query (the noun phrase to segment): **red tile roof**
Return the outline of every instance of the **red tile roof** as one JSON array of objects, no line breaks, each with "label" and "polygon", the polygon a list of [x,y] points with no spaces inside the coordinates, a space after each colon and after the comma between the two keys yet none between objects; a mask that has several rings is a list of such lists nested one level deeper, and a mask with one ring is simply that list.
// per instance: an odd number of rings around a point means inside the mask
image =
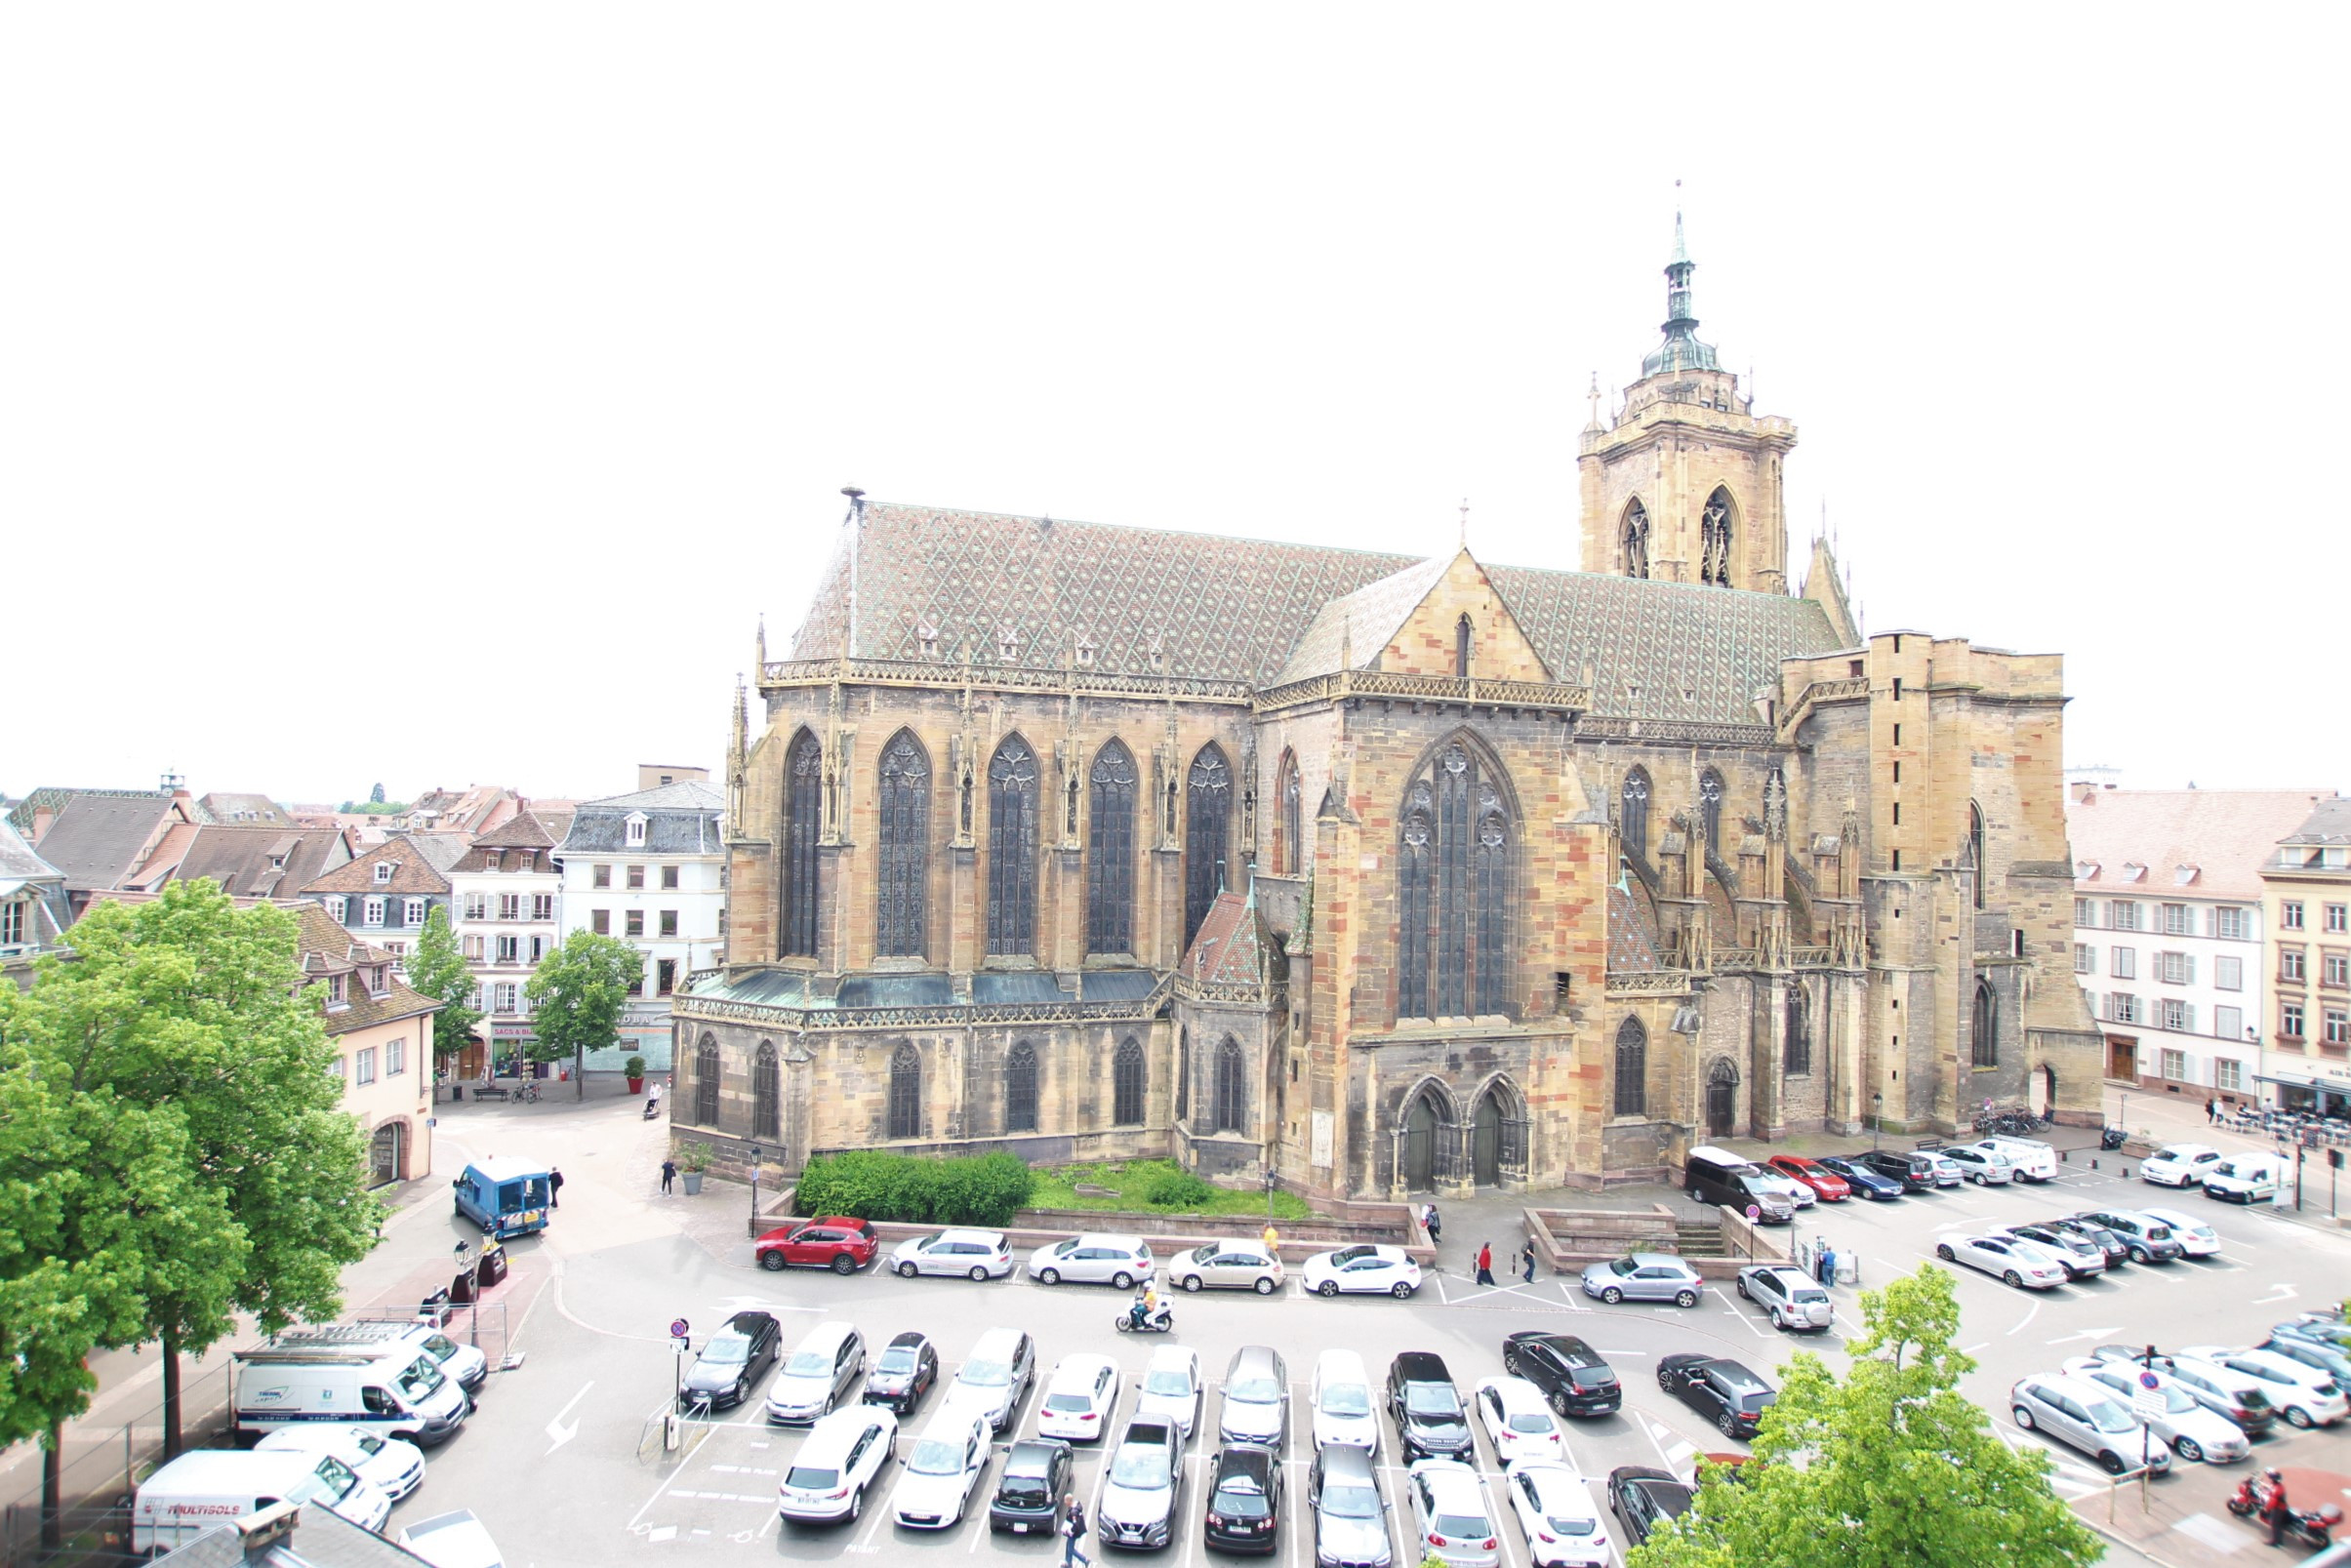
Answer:
[{"label": "red tile roof", "polygon": [[[2311,814],[2314,804],[2333,794],[2328,789],[2259,791],[2111,789],[2072,784],[2068,786],[2067,824],[2081,891],[2154,898],[2260,900],[2259,865],[2273,858],[2276,842],[2293,832]],[[2147,867],[2138,881],[2125,880],[2127,863]],[[2194,880],[2182,884],[2176,872],[2183,865],[2196,868]],[[2083,867],[2097,865],[2096,876],[2084,878]]]}]

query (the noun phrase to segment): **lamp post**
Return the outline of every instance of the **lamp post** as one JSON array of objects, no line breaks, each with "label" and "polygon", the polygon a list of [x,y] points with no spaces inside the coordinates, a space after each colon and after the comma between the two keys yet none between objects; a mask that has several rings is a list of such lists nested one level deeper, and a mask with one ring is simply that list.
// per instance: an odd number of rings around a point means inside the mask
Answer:
[{"label": "lamp post", "polygon": [[1883,1104],[1884,1096],[1882,1091],[1873,1091],[1873,1153],[1879,1150],[1883,1125]]},{"label": "lamp post", "polygon": [[1265,1169],[1262,1179],[1267,1200],[1267,1217],[1270,1225],[1273,1219],[1273,1201],[1277,1180],[1277,1173],[1273,1167],[1269,1166]]},{"label": "lamp post", "polygon": [[761,1145],[754,1143],[750,1146],[750,1156],[751,1164],[750,1181],[750,1218],[752,1228],[756,1229],[758,1218],[758,1193],[763,1154]]}]

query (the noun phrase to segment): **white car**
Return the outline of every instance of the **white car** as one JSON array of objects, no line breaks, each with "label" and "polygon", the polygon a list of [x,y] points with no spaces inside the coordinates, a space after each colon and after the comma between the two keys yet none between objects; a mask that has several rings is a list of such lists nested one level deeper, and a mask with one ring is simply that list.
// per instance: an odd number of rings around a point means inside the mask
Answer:
[{"label": "white car", "polygon": [[1950,1158],[1941,1149],[1927,1149],[1919,1151],[1922,1157],[1926,1160],[1933,1172],[1934,1185],[1938,1187],[1963,1186],[1966,1175],[1958,1162]]},{"label": "white car", "polygon": [[1767,1191],[1776,1191],[1787,1197],[1795,1209],[1802,1210],[1815,1206],[1819,1197],[1811,1187],[1778,1172],[1759,1166],[1746,1178],[1750,1185]]},{"label": "white car", "polygon": [[1307,1292],[1328,1298],[1345,1293],[1388,1294],[1399,1300],[1411,1297],[1422,1283],[1422,1267],[1399,1247],[1364,1244],[1310,1256],[1302,1267],[1302,1285]]},{"label": "white car", "polygon": [[2178,1144],[2162,1147],[2145,1157],[2140,1164],[2140,1179],[2152,1184],[2174,1186],[2186,1186],[2200,1184],[2205,1172],[2224,1158],[2220,1151],[2208,1146],[2193,1144]]},{"label": "white car", "polygon": [[1063,1282],[1107,1283],[1123,1291],[1151,1281],[1156,1272],[1155,1259],[1141,1237],[1132,1235],[1083,1234],[1038,1247],[1031,1255],[1025,1267],[1030,1278],[1049,1287]]},{"label": "white car", "polygon": [[1959,1166],[1966,1181],[1981,1186],[2011,1184],[2014,1174],[2014,1165],[2004,1153],[1972,1145],[1951,1146],[1935,1151],[1939,1157],[1954,1162]]},{"label": "white car", "polygon": [[1116,1364],[1106,1356],[1081,1354],[1065,1357],[1054,1369],[1037,1411],[1036,1429],[1038,1435],[1081,1442],[1100,1440],[1109,1432],[1118,1401],[1120,1386]]},{"label": "white car", "polygon": [[2220,1251],[2223,1242],[2211,1226],[2179,1211],[2162,1207],[2149,1207],[2138,1211],[2170,1226],[2174,1238],[2181,1243],[2186,1256],[2193,1258],[2213,1256]]},{"label": "white car", "polygon": [[2029,1182],[2046,1182],[2054,1180],[2058,1172],[2059,1161],[2052,1146],[2040,1141],[1997,1136],[1977,1140],[1971,1146],[2001,1153],[2012,1161],[2017,1179]]},{"label": "white car", "polygon": [[425,1477],[423,1454],[415,1444],[387,1435],[369,1426],[304,1423],[272,1431],[254,1445],[257,1451],[324,1452],[332,1455],[394,1503],[407,1496]]},{"label": "white car", "polygon": [[2223,1464],[2245,1458],[2250,1452],[2250,1439],[2243,1428],[2206,1406],[2165,1372],[2090,1357],[2077,1357],[2064,1362],[2065,1374],[2091,1382],[2134,1403],[2142,1390],[2141,1378],[2155,1378],[2155,1393],[2163,1400],[2164,1414],[2146,1419],[2146,1423],[2181,1458],[2193,1462]]},{"label": "white car", "polygon": [[503,1557],[492,1537],[471,1511],[460,1509],[427,1518],[404,1528],[394,1542],[437,1568],[502,1568]]},{"label": "white car", "polygon": [[1381,1445],[1381,1429],[1369,1376],[1358,1351],[1336,1347],[1323,1350],[1317,1357],[1310,1391],[1313,1440],[1317,1450],[1335,1445],[1360,1448],[1376,1458]]},{"label": "white car", "polygon": [[1502,1377],[1483,1380],[1475,1387],[1474,1405],[1498,1461],[1506,1466],[1515,1460],[1562,1461],[1566,1455],[1563,1435],[1540,1389],[1522,1377]]},{"label": "white car", "polygon": [[1425,1555],[1439,1559],[1450,1568],[1494,1568],[1498,1561],[1498,1532],[1490,1516],[1485,1491],[1475,1468],[1461,1461],[1431,1458],[1408,1466],[1404,1489],[1410,1496],[1417,1536],[1427,1548]]},{"label": "white car", "polygon": [[2302,1428],[2332,1426],[2344,1420],[2351,1403],[2329,1372],[2266,1350],[2229,1350],[2216,1346],[2188,1347],[2178,1353],[2211,1363],[2258,1380],[2262,1392],[2291,1426]]},{"label": "white car", "polygon": [[904,1240],[892,1253],[892,1267],[901,1276],[911,1278],[920,1274],[966,1276],[975,1281],[1007,1277],[1013,1265],[1006,1237],[1002,1232],[972,1229],[949,1229]]},{"label": "white car", "polygon": [[1611,1540],[1582,1475],[1566,1465],[1550,1461],[1520,1460],[1507,1465],[1502,1485],[1522,1531],[1533,1568],[1603,1568],[1611,1561]]},{"label": "white car", "polygon": [[971,1410],[951,1405],[942,1408],[910,1450],[893,1494],[893,1512],[898,1523],[913,1528],[940,1529],[959,1524],[989,1461],[991,1428],[986,1418]]},{"label": "white car", "polygon": [[1738,1295],[1763,1307],[1774,1327],[1794,1331],[1827,1331],[1834,1323],[1834,1307],[1828,1292],[1801,1269],[1785,1265],[1765,1265],[1741,1267],[1735,1281]]},{"label": "white car", "polygon": [[1194,1292],[1206,1288],[1250,1289],[1261,1295],[1273,1295],[1283,1284],[1284,1270],[1280,1261],[1257,1241],[1225,1241],[1209,1243],[1175,1255],[1168,1267],[1168,1284]]},{"label": "white car", "polygon": [[1174,1422],[1188,1442],[1197,1420],[1201,1395],[1201,1377],[1197,1353],[1184,1346],[1164,1345],[1155,1347],[1145,1367],[1133,1411],[1134,1417],[1153,1416]]},{"label": "white car", "polygon": [[1995,1235],[1954,1235],[1937,1244],[1936,1256],[1944,1261],[1960,1263],[1997,1276],[2013,1288],[2050,1289],[2066,1282],[2066,1270],[2055,1255],[2036,1243]]},{"label": "white car", "polygon": [[875,1484],[896,1453],[899,1425],[896,1415],[878,1404],[861,1404],[834,1411],[816,1420],[779,1485],[778,1512],[783,1518],[813,1523],[859,1518],[868,1489]]}]

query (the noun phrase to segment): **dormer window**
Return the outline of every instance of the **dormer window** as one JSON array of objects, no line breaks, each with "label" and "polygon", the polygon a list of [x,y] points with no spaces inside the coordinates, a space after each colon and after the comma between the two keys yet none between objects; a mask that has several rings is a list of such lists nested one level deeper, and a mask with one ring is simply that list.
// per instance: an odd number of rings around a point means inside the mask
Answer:
[{"label": "dormer window", "polygon": [[642,814],[632,814],[626,822],[626,843],[632,847],[642,847],[646,841],[646,830],[648,819]]},{"label": "dormer window", "polygon": [[378,884],[388,884],[393,877],[394,864],[386,861],[377,863],[373,869],[373,881]]},{"label": "dormer window", "polygon": [[327,977],[328,1002],[329,1008],[336,1008],[347,1005],[346,976],[343,974],[335,974]]}]

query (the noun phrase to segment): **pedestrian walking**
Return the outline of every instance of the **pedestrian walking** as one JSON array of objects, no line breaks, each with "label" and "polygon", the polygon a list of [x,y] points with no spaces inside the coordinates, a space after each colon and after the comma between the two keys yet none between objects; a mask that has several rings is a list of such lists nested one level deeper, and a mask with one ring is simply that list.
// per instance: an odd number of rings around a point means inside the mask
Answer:
[{"label": "pedestrian walking", "polygon": [[1437,1206],[1432,1202],[1425,1206],[1424,1225],[1433,1245],[1440,1242],[1441,1219]]},{"label": "pedestrian walking", "polygon": [[1530,1241],[1520,1249],[1520,1259],[1522,1266],[1522,1277],[1525,1283],[1534,1283],[1536,1263],[1534,1250]]},{"label": "pedestrian walking", "polygon": [[1490,1243],[1481,1243],[1476,1262],[1476,1282],[1488,1287],[1496,1283],[1491,1271],[1492,1255]]},{"label": "pedestrian walking", "polygon": [[2216,1124],[2218,1119],[2218,1104],[2216,1098],[2208,1098],[2207,1108],[2209,1124]]},{"label": "pedestrian walking", "polygon": [[1082,1552],[1081,1543],[1089,1528],[1083,1507],[1074,1495],[1066,1495],[1064,1500],[1066,1511],[1063,1529],[1065,1541],[1065,1552],[1063,1568],[1072,1568],[1075,1564],[1086,1564],[1091,1568],[1092,1559]]},{"label": "pedestrian walking", "polygon": [[1279,1240],[1278,1233],[1274,1224],[1270,1220],[1262,1233],[1262,1241],[1265,1249],[1269,1256],[1277,1260]]},{"label": "pedestrian walking", "polygon": [[550,1167],[548,1183],[550,1198],[549,1203],[550,1208],[559,1208],[560,1190],[565,1181],[559,1167]]},{"label": "pedestrian walking", "polygon": [[666,1157],[661,1166],[662,1190],[664,1194],[670,1194],[677,1168],[673,1159]]}]

